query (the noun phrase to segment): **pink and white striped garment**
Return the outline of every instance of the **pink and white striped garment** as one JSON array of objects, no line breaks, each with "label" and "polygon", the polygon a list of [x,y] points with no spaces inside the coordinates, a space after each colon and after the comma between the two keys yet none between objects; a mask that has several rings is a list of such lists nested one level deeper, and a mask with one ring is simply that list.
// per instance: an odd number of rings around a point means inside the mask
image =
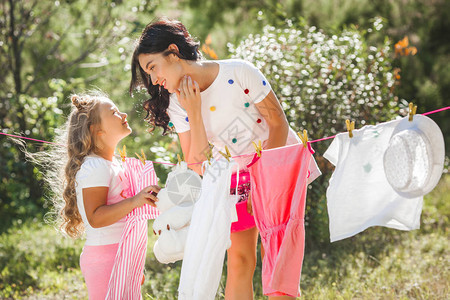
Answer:
[{"label": "pink and white striped garment", "polygon": [[[155,208],[149,205],[145,205],[135,209],[127,215],[126,224],[122,234],[110,279],[106,298],[107,300],[130,299],[128,300],[142,299],[141,290],[141,284],[143,276],[147,246],[148,234],[148,219],[154,219],[159,215],[159,211]],[[123,191],[122,195],[127,198],[133,196],[149,185],[157,185],[157,177],[153,165],[151,161],[146,161],[144,166],[140,160],[133,158],[127,158],[123,164],[125,176],[125,186],[128,182],[128,188]]]}]

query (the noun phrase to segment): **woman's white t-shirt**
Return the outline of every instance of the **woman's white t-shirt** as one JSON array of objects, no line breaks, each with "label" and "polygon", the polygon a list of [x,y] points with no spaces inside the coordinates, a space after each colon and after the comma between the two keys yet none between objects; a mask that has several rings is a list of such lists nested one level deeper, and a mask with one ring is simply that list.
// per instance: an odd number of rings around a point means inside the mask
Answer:
[{"label": "woman's white t-shirt", "polygon": [[84,203],[82,190],[85,188],[98,187],[108,187],[107,205],[118,203],[124,199],[121,194],[125,187],[122,181],[125,178],[123,169],[119,162],[113,157],[113,161],[109,161],[96,155],[90,155],[85,157],[84,161],[76,175],[76,186],[77,206],[85,226],[86,236],[86,245],[105,245],[119,243],[125,223],[125,217],[111,225],[99,228],[94,228],[89,224],[84,207]]},{"label": "woman's white t-shirt", "polygon": [[[202,104],[201,111],[208,141],[214,145],[213,153],[217,155],[217,150],[223,151],[226,144],[232,156],[255,153],[253,142],[257,143],[260,141],[264,144],[269,138],[269,128],[265,120],[279,113],[270,107],[259,109],[255,105],[263,100],[271,90],[271,86],[263,74],[253,65],[247,61],[236,59],[214,61],[219,64],[219,71],[217,77],[209,87],[200,93]],[[189,120],[186,111],[182,108],[175,93],[170,95],[170,102],[167,110],[170,120],[169,125],[174,126],[177,133],[185,132],[190,130]],[[321,174],[313,158],[310,165],[310,182]],[[299,138],[290,127],[286,145],[300,143]],[[252,157],[237,159],[241,169],[245,168],[246,163],[250,163]]]}]

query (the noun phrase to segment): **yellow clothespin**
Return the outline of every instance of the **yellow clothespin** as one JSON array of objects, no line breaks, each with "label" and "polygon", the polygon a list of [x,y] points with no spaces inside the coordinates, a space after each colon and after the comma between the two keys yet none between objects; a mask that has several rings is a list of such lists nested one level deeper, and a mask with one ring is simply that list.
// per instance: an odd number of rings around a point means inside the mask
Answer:
[{"label": "yellow clothespin", "polygon": [[124,161],[125,163],[126,153],[126,147],[127,146],[123,145],[123,150],[118,149],[120,155],[123,163]]},{"label": "yellow clothespin", "polygon": [[297,133],[303,144],[305,148],[307,147],[308,139],[307,130],[304,129],[303,132],[303,136],[301,133]]},{"label": "yellow clothespin", "polygon": [[352,138],[353,136],[352,130],[353,131],[355,127],[355,121],[350,122],[349,118],[348,120],[347,118],[346,123],[347,128],[349,135],[349,137]]},{"label": "yellow clothespin", "polygon": [[413,102],[410,102],[409,105],[409,121],[413,121],[413,117],[416,113],[417,107],[417,105],[414,105]]},{"label": "yellow clothespin", "polygon": [[211,160],[213,155],[212,154],[212,150],[210,149],[208,150],[207,150],[204,152],[209,164],[210,166],[211,164]]},{"label": "yellow clothespin", "polygon": [[226,158],[229,163],[230,161],[231,156],[228,148],[225,144],[225,153],[224,153],[220,151],[219,152],[220,154]]},{"label": "yellow clothespin", "polygon": [[140,154],[135,153],[135,154],[143,164],[144,165],[145,165],[146,157],[144,152],[142,148],[141,151],[142,156],[138,155]]},{"label": "yellow clothespin", "polygon": [[208,141],[208,143],[210,151],[212,151],[212,150],[215,146],[211,143]]},{"label": "yellow clothespin", "polygon": [[178,164],[182,164],[180,163],[184,160],[182,158],[181,160],[180,154],[177,154]]},{"label": "yellow clothespin", "polygon": [[252,143],[254,147],[258,157],[261,157],[262,146],[261,145],[261,141],[259,141],[257,145],[255,142],[252,142]]}]

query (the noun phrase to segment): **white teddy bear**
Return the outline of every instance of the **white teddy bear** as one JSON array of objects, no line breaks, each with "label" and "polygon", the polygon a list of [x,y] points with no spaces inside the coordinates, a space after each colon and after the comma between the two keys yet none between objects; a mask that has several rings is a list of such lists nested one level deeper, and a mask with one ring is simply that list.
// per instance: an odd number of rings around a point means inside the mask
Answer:
[{"label": "white teddy bear", "polygon": [[183,259],[185,245],[194,205],[199,197],[201,189],[201,179],[199,175],[193,171],[187,168],[186,162],[181,162],[168,174],[168,178],[166,182],[166,187],[160,190],[156,204],[161,213],[155,220],[153,224],[153,230],[155,234],[159,235],[153,249],[155,256],[160,263],[172,263],[177,261]]}]

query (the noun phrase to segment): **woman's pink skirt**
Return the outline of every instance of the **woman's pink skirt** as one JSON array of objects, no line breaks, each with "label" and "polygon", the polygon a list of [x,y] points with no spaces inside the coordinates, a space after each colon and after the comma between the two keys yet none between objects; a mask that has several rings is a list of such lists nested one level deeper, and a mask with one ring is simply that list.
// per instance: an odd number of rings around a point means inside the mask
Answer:
[{"label": "woman's pink skirt", "polygon": [[[250,172],[240,172],[239,175],[238,195],[240,196],[237,204],[236,205],[238,220],[231,225],[231,233],[236,232],[243,231],[252,228],[256,226],[255,221],[253,216],[247,212],[247,204],[248,198],[250,194]],[[231,178],[230,192],[231,196],[236,194],[236,173],[234,173]]]}]

